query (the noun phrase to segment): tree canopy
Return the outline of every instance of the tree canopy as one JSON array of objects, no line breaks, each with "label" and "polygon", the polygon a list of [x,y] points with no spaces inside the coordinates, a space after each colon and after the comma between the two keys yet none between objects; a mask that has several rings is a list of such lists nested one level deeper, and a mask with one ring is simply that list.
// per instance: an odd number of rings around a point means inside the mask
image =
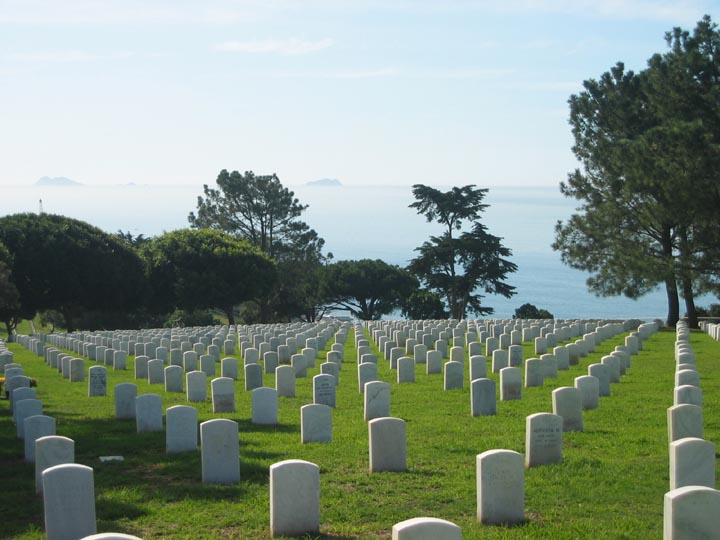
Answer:
[{"label": "tree canopy", "polygon": [[[491,235],[479,220],[482,212],[488,206],[482,202],[488,189],[478,189],[472,184],[442,192],[434,188],[418,184],[413,187],[413,194],[417,200],[409,206],[426,217],[427,221],[435,221],[444,226],[444,233],[432,237],[415,250],[420,254],[410,262],[408,269],[422,281],[428,289],[442,295],[445,299],[451,318],[464,319],[469,311],[482,315],[493,313],[493,308],[483,305],[481,292],[509,297],[514,294],[514,287],[505,282],[507,275],[516,271],[517,266],[506,258],[511,257],[511,251],[502,245],[501,238]],[[461,231],[466,220],[471,222],[470,228],[455,236],[455,231]]]},{"label": "tree canopy", "polygon": [[197,214],[190,212],[189,221],[193,228],[206,228],[219,230],[245,240],[262,251],[276,262],[278,269],[278,282],[263,298],[257,297],[258,318],[262,323],[298,317],[313,320],[322,312],[318,290],[318,277],[321,267],[328,260],[322,252],[324,240],[300,218],[307,206],[300,203],[292,191],[284,187],[276,175],[255,175],[251,170],[242,174],[237,171],[222,170],[216,180],[217,188],[204,187],[204,195],[197,198]]},{"label": "tree canopy", "polygon": [[149,274],[157,308],[168,311],[178,308],[190,311],[208,308],[217,308],[224,312],[230,324],[235,324],[234,307],[242,302],[255,299],[268,293],[276,281],[275,265],[268,257],[248,243],[216,230],[205,229],[197,230],[184,229],[167,233],[154,239],[143,247],[149,266]]},{"label": "tree canopy", "polygon": [[570,266],[593,273],[587,284],[598,295],[624,295],[636,299],[663,283],[668,299],[667,324],[674,325],[679,317],[678,288],[684,296],[692,326],[696,324],[694,296],[701,282],[708,286],[718,274],[719,203],[718,180],[720,160],[720,71],[719,39],[716,26],[706,16],[692,34],[677,28],[666,36],[671,50],[663,55],[654,55],[641,73],[627,71],[621,62],[597,79],[584,81],[584,91],[570,98],[570,121],[575,142],[573,151],[582,165],[561,184],[562,193],[583,203],[567,222],[557,224],[553,248],[561,252],[562,260]]},{"label": "tree canopy", "polygon": [[15,214],[0,218],[0,242],[5,244],[12,256],[10,267],[12,278],[20,297],[19,314],[24,318],[31,318],[40,310],[55,309],[63,314],[69,331],[74,330],[74,320],[82,310],[95,309],[121,310],[134,308],[140,304],[145,292],[145,267],[139,256],[123,242],[99,229],[81,221],[57,215],[45,214]]},{"label": "tree canopy", "polygon": [[375,320],[400,308],[403,301],[418,288],[418,281],[405,270],[397,266],[388,264],[381,260],[362,259],[341,261],[327,265],[324,270],[327,297],[334,307],[347,310],[362,320]]},{"label": "tree canopy", "polygon": [[553,315],[548,311],[544,309],[539,309],[534,305],[529,303],[525,303],[515,310],[513,317],[515,319],[554,319]]}]

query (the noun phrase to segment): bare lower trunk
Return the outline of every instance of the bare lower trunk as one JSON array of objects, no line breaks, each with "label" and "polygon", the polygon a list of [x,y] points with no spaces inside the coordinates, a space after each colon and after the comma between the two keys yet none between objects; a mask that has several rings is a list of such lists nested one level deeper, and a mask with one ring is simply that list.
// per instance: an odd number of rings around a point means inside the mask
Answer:
[{"label": "bare lower trunk", "polygon": [[691,283],[689,279],[683,279],[683,296],[685,301],[688,323],[689,328],[699,328],[698,317],[694,300],[694,295]]},{"label": "bare lower trunk", "polygon": [[679,319],[679,301],[677,285],[674,279],[669,278],[665,280],[665,284],[668,303],[668,312],[666,322],[667,326],[671,328],[675,327]]},{"label": "bare lower trunk", "polygon": [[235,325],[235,320],[233,306],[229,307],[221,308],[223,312],[224,312],[226,316],[228,321],[228,325],[233,326]]}]

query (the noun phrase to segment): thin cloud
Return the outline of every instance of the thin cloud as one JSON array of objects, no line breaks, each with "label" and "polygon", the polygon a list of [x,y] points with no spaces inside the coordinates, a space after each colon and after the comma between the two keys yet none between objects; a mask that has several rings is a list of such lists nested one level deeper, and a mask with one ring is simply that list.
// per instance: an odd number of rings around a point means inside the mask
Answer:
[{"label": "thin cloud", "polygon": [[327,71],[325,72],[279,72],[272,75],[275,78],[297,78],[320,79],[367,79],[389,77],[396,76],[399,72],[394,68],[380,68],[382,69],[370,70]]},{"label": "thin cloud", "polygon": [[278,40],[273,39],[249,41],[229,41],[218,44],[213,47],[216,51],[238,53],[265,54],[300,55],[316,52],[333,46],[333,40],[329,38],[325,38],[317,41],[310,41],[291,38],[290,39]]},{"label": "thin cloud", "polygon": [[117,60],[129,58],[135,55],[130,52],[122,52],[106,54],[100,54],[77,50],[49,50],[45,51],[38,51],[6,54],[7,59],[17,62],[38,63],[65,63],[88,62],[103,60]]}]

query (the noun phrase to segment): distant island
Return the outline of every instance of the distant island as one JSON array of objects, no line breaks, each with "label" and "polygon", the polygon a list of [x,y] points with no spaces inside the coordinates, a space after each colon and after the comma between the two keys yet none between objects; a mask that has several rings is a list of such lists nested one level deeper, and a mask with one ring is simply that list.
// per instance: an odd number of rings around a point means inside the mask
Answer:
[{"label": "distant island", "polygon": [[304,185],[308,186],[325,187],[334,187],[343,185],[338,179],[326,178],[308,182]]},{"label": "distant island", "polygon": [[43,176],[34,184],[37,186],[81,186],[82,184],[80,183],[65,177],[53,177]]}]

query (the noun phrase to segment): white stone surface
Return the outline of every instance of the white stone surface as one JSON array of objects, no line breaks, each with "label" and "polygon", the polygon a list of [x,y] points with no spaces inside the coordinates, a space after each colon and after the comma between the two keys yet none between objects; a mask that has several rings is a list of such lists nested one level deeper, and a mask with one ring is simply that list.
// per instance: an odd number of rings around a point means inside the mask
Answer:
[{"label": "white stone surface", "polygon": [[276,389],[267,387],[260,387],[253,389],[251,399],[252,405],[251,420],[253,424],[268,425],[274,425],[278,424],[278,393]]},{"label": "white stone surface", "polygon": [[382,381],[372,381],[365,384],[364,393],[364,418],[366,422],[376,418],[389,417],[390,413],[390,385]]},{"label": "white stone surface", "polygon": [[720,491],[702,486],[686,486],[667,492],[664,497],[663,540],[720,540]]},{"label": "white stone surface", "polygon": [[562,462],[563,436],[563,418],[555,414],[545,413],[536,413],[526,417],[525,462],[526,468],[542,465]]},{"label": "white stone surface", "polygon": [[494,380],[487,378],[478,378],[471,382],[471,416],[495,415],[497,411],[497,407],[496,384]]},{"label": "white stone surface", "polygon": [[484,452],[477,456],[476,461],[477,517],[478,521],[484,524],[516,524],[524,522],[524,469],[523,456],[515,451],[498,449]]},{"label": "white stone surface", "polygon": [[160,395],[156,394],[144,394],[135,397],[135,409],[136,429],[137,433],[163,431],[162,399]]},{"label": "white stone surface", "polygon": [[95,501],[93,471],[90,467],[76,464],[61,464],[45,469],[42,474],[45,530],[47,540],[77,540],[97,533],[95,509]]},{"label": "white stone surface", "polygon": [[287,536],[315,535],[319,533],[320,525],[320,468],[316,465],[307,461],[291,459],[270,465],[270,528],[272,537]]},{"label": "white stone surface", "polygon": [[138,392],[137,385],[130,383],[121,383],[114,386],[115,417],[118,419],[130,419],[135,418],[135,401]]},{"label": "white stone surface", "polygon": [[235,402],[234,383],[233,379],[221,377],[211,380],[212,404],[214,413],[218,413],[235,412]]},{"label": "white stone surface", "polygon": [[522,372],[521,368],[513,367],[507,367],[500,370],[500,401],[517,400],[522,399],[522,389],[523,385],[522,380]]},{"label": "white stone surface", "polygon": [[332,408],[326,405],[316,404],[309,404],[301,407],[301,443],[307,443],[318,442],[327,443],[332,442]]},{"label": "white stone surface", "polygon": [[38,438],[35,442],[35,483],[36,493],[42,493],[42,472],[48,468],[57,465],[71,463],[75,462],[74,451],[74,440],[61,436],[53,435]]},{"label": "white stone surface", "polygon": [[44,415],[35,415],[25,418],[24,425],[24,458],[26,463],[34,463],[36,458],[35,453],[36,440],[42,437],[48,436],[52,436],[56,434],[56,420],[52,417]]},{"label": "white stone surface", "polygon": [[194,407],[183,405],[178,405],[167,408],[166,412],[166,453],[177,453],[197,450],[198,444],[198,411]]},{"label": "white stone surface", "polygon": [[200,424],[202,476],[202,482],[212,484],[234,484],[240,482],[239,435],[238,423],[228,419],[213,419]]},{"label": "white stone surface", "polygon": [[[395,471],[407,471],[406,429],[404,420],[397,418],[383,417],[373,419],[368,423],[369,429],[369,444],[370,472]],[[368,391],[366,388],[366,396]]]},{"label": "white stone surface", "polygon": [[712,442],[697,438],[690,437],[681,439],[671,442],[669,446],[670,480],[670,490],[686,486],[703,486],[716,489],[716,459],[715,446]]},{"label": "white stone surface", "polygon": [[691,437],[703,439],[703,419],[702,408],[696,405],[684,404],[671,406],[667,410],[668,438],[670,443],[683,438]]},{"label": "white stone surface", "polygon": [[563,418],[563,431],[583,431],[583,427],[582,401],[580,391],[574,387],[561,387],[552,391],[552,401],[553,413]]},{"label": "white stone surface", "polygon": [[392,529],[392,540],[462,540],[462,531],[460,527],[451,522],[437,518],[425,517],[419,517],[406,520],[394,525]]}]

